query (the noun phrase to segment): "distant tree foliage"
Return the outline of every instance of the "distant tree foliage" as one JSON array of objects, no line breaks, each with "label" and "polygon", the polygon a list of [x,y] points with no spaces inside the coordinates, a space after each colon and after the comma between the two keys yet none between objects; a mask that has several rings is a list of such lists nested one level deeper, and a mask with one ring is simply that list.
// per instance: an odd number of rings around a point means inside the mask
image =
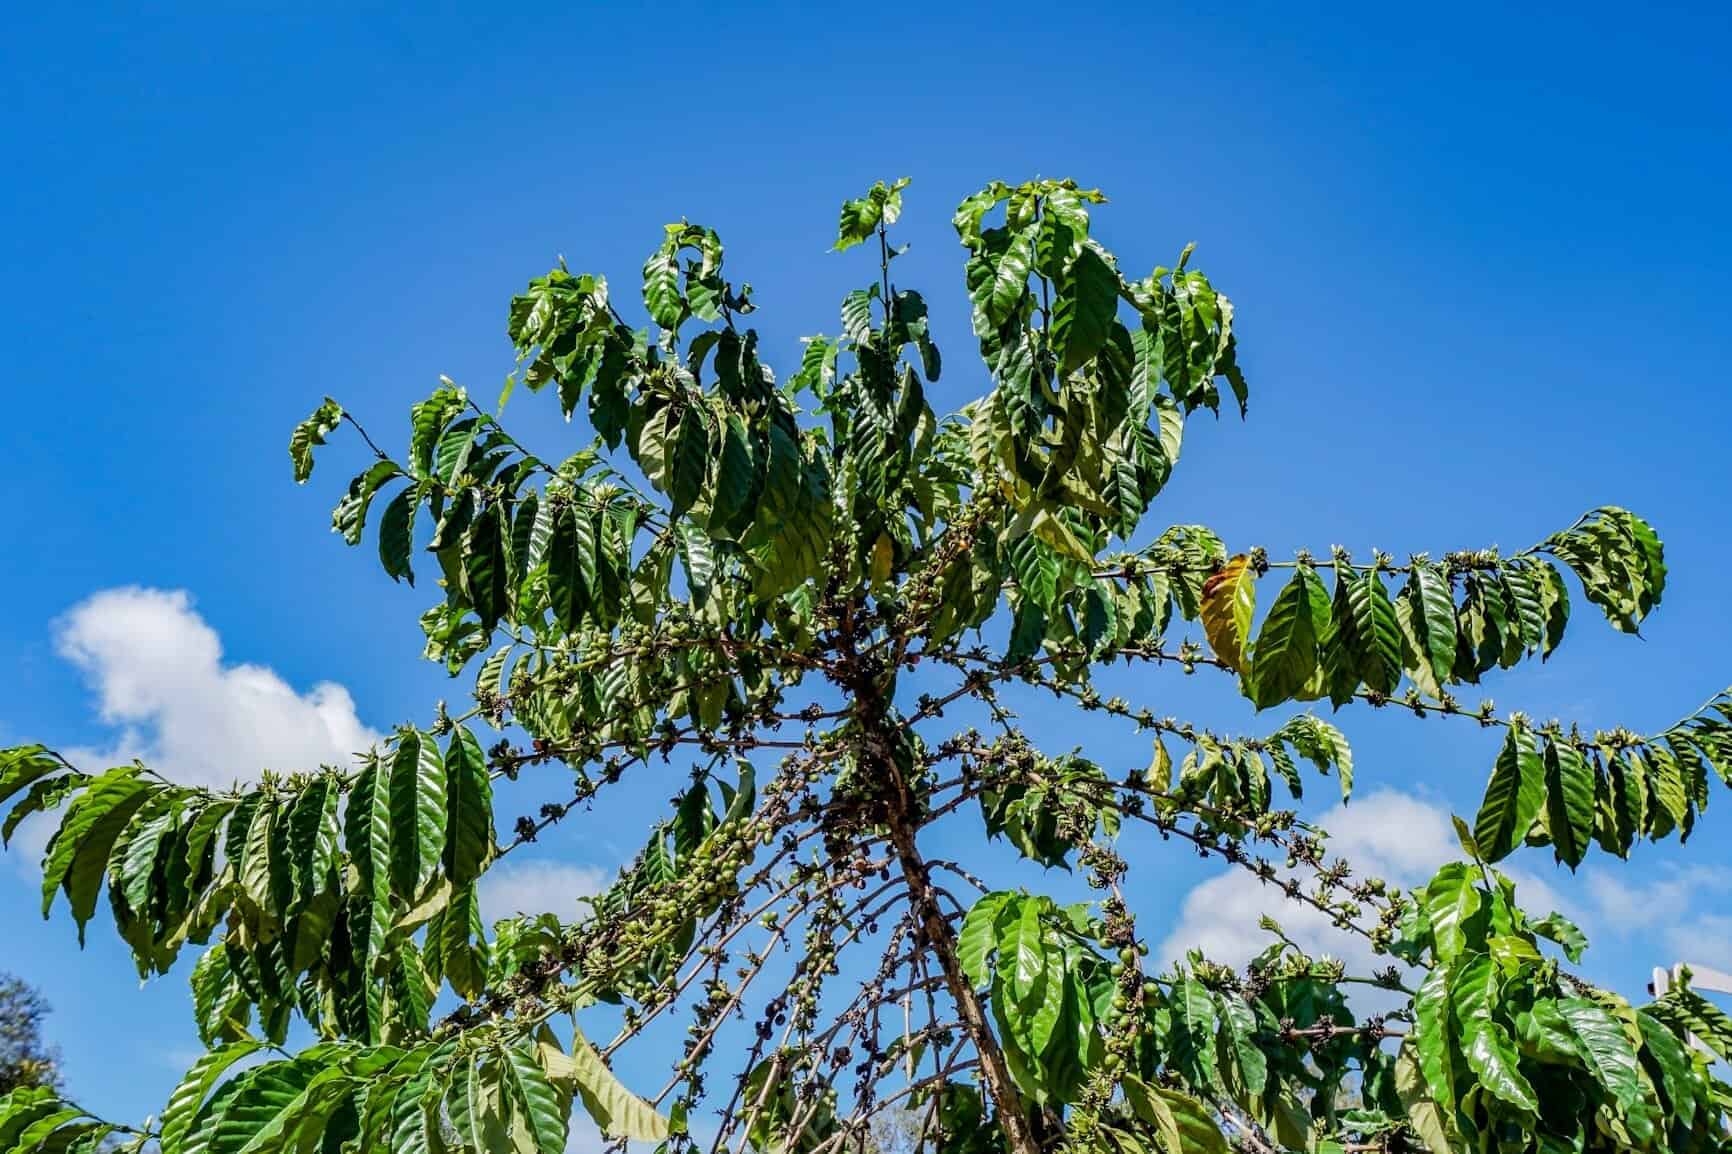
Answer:
[{"label": "distant tree foliage", "polygon": [[42,1024],[51,1009],[38,991],[17,976],[0,972],[0,1093],[8,1093],[21,1087],[59,1087],[60,1079],[57,1051],[43,1040]]},{"label": "distant tree foliage", "polygon": [[[843,297],[836,336],[811,336],[782,379],[762,361],[750,286],[729,278],[714,230],[671,223],[642,268],[641,311],[599,276],[556,267],[511,301],[506,323],[519,363],[494,411],[448,380],[410,410],[405,451],[393,456],[330,398],[291,434],[293,477],[306,482],[325,440],[347,425],[373,455],[336,505],[332,527],[353,546],[371,534],[386,575],[437,592],[420,619],[427,659],[474,676],[472,704],[433,712],[345,767],[309,767],[230,790],[176,786],[136,764],[91,773],[38,744],[0,752],[6,835],[29,813],[62,810],[44,861],[44,913],[64,896],[81,936],[103,897],[142,977],[169,971],[188,946],[195,1023],[207,1047],[153,1123],[120,1128],[34,1089],[0,1100],[0,1154],[81,1154],[109,1141],[171,1154],[563,1152],[579,1108],[621,1149],[635,1139],[664,1154],[1045,1154],[1671,1152],[1725,1150],[1732,1020],[1683,985],[1641,1007],[1573,972],[1587,941],[1563,916],[1525,911],[1499,861],[1542,850],[1567,867],[1696,831],[1716,780],[1732,781],[1732,700],[1725,693],[1658,733],[1595,729],[1460,703],[1458,693],[1555,651],[1579,597],[1628,634],[1659,605],[1668,577],[1660,538],[1643,518],[1609,505],[1517,552],[1269,554],[1194,524],[1146,527],[1197,410],[1248,410],[1234,304],[1182,253],[1137,278],[1092,233],[1104,196],[1068,180],[988,185],[954,212],[982,392],[942,417],[928,391],[944,369],[924,296],[894,279],[905,180],[843,203],[835,248],[875,251],[871,279]],[[1335,720],[1367,708],[1486,731],[1489,780],[1456,860],[1412,891],[1358,874],[1280,800],[1327,774],[1347,799],[1364,766]],[[1192,953],[1157,972],[1128,893],[1169,882],[1127,870],[1129,846],[1216,858],[1309,905],[1381,958],[1369,974],[1308,953],[1267,920],[1268,948],[1240,970]],[[477,886],[488,870],[565,820],[610,842],[619,829],[590,811],[627,775],[673,792],[641,850],[606,891],[581,905],[482,924]],[[1163,675],[1218,677],[1267,718],[1224,733],[1156,712]],[[1293,429],[1289,454],[1231,467],[1325,474],[1330,485],[1414,484],[1398,457],[1354,459]],[[543,461],[501,423],[513,387],[551,395],[570,455]],[[1009,854],[1086,881],[1095,901],[1011,887]],[[493,791],[504,780],[541,788],[541,807],[499,835]],[[1145,741],[1149,756],[1114,766],[1099,751],[1111,727]],[[1074,725],[1024,728],[1019,702],[1038,698],[1069,710]],[[1427,436],[1500,417],[1420,411]],[[1507,488],[1555,448],[1534,428]],[[1135,670],[1135,701],[1103,687],[1112,668]],[[1385,1000],[1365,1013],[1347,995],[1368,988]],[[1352,286],[1317,280],[1352,312]],[[293,1022],[317,1042],[288,1051]]]}]

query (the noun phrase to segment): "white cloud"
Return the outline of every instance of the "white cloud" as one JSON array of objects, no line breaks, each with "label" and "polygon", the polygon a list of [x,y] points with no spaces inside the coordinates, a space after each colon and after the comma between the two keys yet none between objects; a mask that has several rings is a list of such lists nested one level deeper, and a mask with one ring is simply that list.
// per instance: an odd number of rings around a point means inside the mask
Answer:
[{"label": "white cloud", "polygon": [[1722,866],[1669,866],[1655,879],[1634,884],[1604,872],[1591,873],[1584,882],[1592,898],[1602,935],[1639,935],[1651,962],[1666,966],[1681,961],[1724,971],[1732,970],[1732,917],[1722,913],[1732,889],[1732,871]]},{"label": "white cloud", "polygon": [[579,898],[600,893],[607,883],[607,873],[599,868],[552,861],[517,861],[508,859],[488,870],[478,885],[483,924],[490,925],[498,919],[524,913],[552,912],[567,921],[574,916],[574,905]]},{"label": "white cloud", "polygon": [[[1325,915],[1263,883],[1247,871],[1236,867],[1198,884],[1186,897],[1179,919],[1157,952],[1162,964],[1181,958],[1190,948],[1198,948],[1213,961],[1241,966],[1274,940],[1257,926],[1262,915],[1272,916],[1289,936],[1313,953],[1341,958],[1361,974],[1388,961],[1374,961],[1368,943],[1334,928]],[[1329,811],[1314,823],[1329,832],[1329,855],[1352,862],[1357,877],[1375,876],[1406,887],[1425,880],[1440,864],[1461,854],[1445,811],[1416,797],[1386,788]]]},{"label": "white cloud", "polygon": [[83,670],[97,694],[101,720],[122,729],[111,749],[97,754],[98,761],[138,757],[169,778],[189,784],[223,786],[255,777],[260,769],[310,769],[322,764],[346,765],[381,736],[359,720],[350,691],[334,682],[320,682],[302,694],[266,665],[224,663],[220,637],[193,608],[187,592],[130,587],[101,591],[77,605],[56,624],[58,652]]},{"label": "white cloud", "polygon": [[[1516,883],[1520,905],[1537,915],[1554,909],[1577,923],[1597,947],[1620,942],[1653,954],[1655,964],[1685,961],[1732,971],[1732,915],[1721,913],[1732,890],[1732,869],[1711,865],[1645,867],[1636,881],[1623,868],[1589,865],[1561,889],[1553,883],[1554,869],[1539,873],[1544,851],[1534,851],[1498,866]],[[1272,916],[1292,939],[1313,954],[1337,957],[1360,975],[1388,965],[1389,958],[1376,958],[1363,938],[1336,930],[1324,915],[1291,899],[1241,868],[1231,868],[1195,886],[1183,902],[1180,918],[1160,947],[1159,959],[1164,965],[1199,947],[1211,960],[1241,966],[1274,939],[1257,928],[1260,915]],[[1407,888],[1424,882],[1442,863],[1462,857],[1446,807],[1387,788],[1330,811],[1314,823],[1329,831],[1329,855],[1352,862],[1356,877],[1378,876]]]},{"label": "white cloud", "polygon": [[1732,970],[1732,916],[1721,914],[1704,914],[1667,928],[1664,935],[1668,950],[1668,958],[1656,961],[1684,962],[1713,968],[1723,971]]},{"label": "white cloud", "polygon": [[1683,919],[1704,892],[1725,892],[1732,887],[1732,872],[1711,866],[1672,868],[1656,880],[1635,884],[1604,872],[1588,874],[1585,885],[1602,917],[1622,933],[1671,926]]},{"label": "white cloud", "polygon": [[[351,693],[340,684],[324,681],[300,692],[268,666],[225,662],[221,637],[196,611],[187,592],[130,587],[101,591],[75,606],[54,624],[57,651],[84,672],[96,696],[98,717],[118,732],[100,749],[66,749],[67,757],[82,768],[96,769],[138,758],[173,781],[221,787],[256,778],[260,769],[309,769],[321,764],[349,765],[354,755],[382,738],[359,719]],[[488,872],[480,887],[485,922],[522,912],[552,911],[570,918],[576,898],[600,892],[608,879],[601,869],[556,862],[507,860]],[[29,819],[12,842],[15,857],[32,871],[54,827],[52,814]]]},{"label": "white cloud", "polygon": [[[1263,883],[1247,871],[1236,867],[1198,884],[1186,897],[1179,920],[1157,951],[1161,963],[1171,962],[1197,947],[1212,961],[1241,966],[1275,940],[1257,926],[1265,913],[1278,922],[1290,938],[1315,955],[1339,958],[1354,972],[1363,975],[1390,965],[1390,958],[1376,956],[1363,938],[1336,929],[1326,915]],[[1446,808],[1400,791],[1385,788],[1331,809],[1313,823],[1328,832],[1327,857],[1347,860],[1358,878],[1375,877],[1406,888],[1425,882],[1443,863],[1463,857]],[[1539,914],[1555,909],[1588,928],[1599,920],[1597,902],[1590,912],[1564,897],[1544,878],[1507,863],[1499,867],[1516,883],[1520,905]],[[1304,884],[1309,876],[1302,871],[1294,875]]]},{"label": "white cloud", "polygon": [[[255,778],[261,769],[310,769],[322,764],[344,765],[382,736],[359,720],[353,698],[343,685],[323,681],[300,693],[268,666],[224,663],[220,636],[195,610],[187,592],[130,587],[101,591],[75,606],[54,624],[56,650],[84,673],[96,695],[98,718],[118,731],[103,747],[64,750],[79,768],[98,770],[138,758],[169,779],[188,784],[223,786]],[[55,823],[50,815],[29,819],[13,840],[12,855],[33,871]]]}]

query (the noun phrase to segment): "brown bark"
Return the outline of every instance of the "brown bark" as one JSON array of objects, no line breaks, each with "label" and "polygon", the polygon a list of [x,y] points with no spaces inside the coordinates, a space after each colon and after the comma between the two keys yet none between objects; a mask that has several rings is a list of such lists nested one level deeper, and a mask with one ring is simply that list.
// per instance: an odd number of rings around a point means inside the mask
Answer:
[{"label": "brown bark", "polygon": [[882,671],[875,660],[859,652],[854,621],[855,605],[842,610],[838,640],[841,659],[828,673],[851,698],[854,716],[859,729],[857,755],[862,765],[888,786],[881,795],[882,819],[887,827],[928,949],[935,955],[965,1030],[979,1058],[986,1092],[992,1103],[1010,1154],[1040,1154],[1040,1147],[981,1000],[961,967],[955,934],[941,907],[917,842],[919,805],[895,753],[905,736],[879,681]]},{"label": "brown bark", "polygon": [[1039,1146],[1034,1137],[1019,1094],[986,1017],[984,1006],[961,966],[951,925],[944,916],[928,876],[928,870],[916,844],[913,828],[900,813],[893,816],[889,831],[915,907],[919,913],[925,940],[938,961],[963,1024],[979,1056],[984,1080],[1012,1154],[1039,1154]]}]

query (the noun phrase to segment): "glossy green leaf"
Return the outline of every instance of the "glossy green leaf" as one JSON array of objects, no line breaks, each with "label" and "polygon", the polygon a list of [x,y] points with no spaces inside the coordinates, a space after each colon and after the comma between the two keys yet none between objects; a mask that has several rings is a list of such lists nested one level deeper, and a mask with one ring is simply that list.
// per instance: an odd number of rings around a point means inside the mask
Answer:
[{"label": "glossy green leaf", "polygon": [[1610,1093],[1620,1109],[1628,1109],[1642,1093],[1636,1053],[1622,1027],[1605,1009],[1583,998],[1573,997],[1559,1000],[1558,1009],[1578,1040],[1589,1070],[1597,1081]]},{"label": "glossy green leaf", "polygon": [[309,417],[296,426],[291,437],[289,448],[295,482],[302,483],[309,479],[314,466],[313,448],[325,444],[325,439],[340,423],[344,415],[342,407],[328,396]]},{"label": "glossy green leaf", "polygon": [[42,887],[44,918],[49,914],[56,890],[65,888],[82,944],[85,926],[93,914],[107,866],[109,853],[134,813],[149,799],[155,789],[138,779],[139,767],[119,767],[97,778],[73,801],[45,853]]},{"label": "glossy green leaf", "polygon": [[1532,734],[1520,725],[1510,725],[1474,825],[1474,837],[1488,861],[1497,861],[1508,855],[1526,835],[1546,800],[1546,773]]},{"label": "glossy green leaf", "polygon": [[1596,781],[1593,768],[1572,743],[1549,738],[1545,743],[1543,752],[1545,775],[1545,809],[1548,829],[1558,860],[1574,869],[1586,856],[1593,830]]},{"label": "glossy green leaf", "polygon": [[1487,1020],[1477,1020],[1466,1028],[1464,1054],[1485,1092],[1528,1114],[1537,1113],[1539,1105],[1534,1088],[1519,1068],[1519,1059],[1511,1039],[1501,1025]]},{"label": "glossy green leaf", "polygon": [[1250,696],[1259,709],[1267,708],[1300,694],[1317,669],[1319,642],[1328,628],[1329,610],[1328,595],[1313,569],[1302,563],[1274,601],[1253,645],[1249,678]]},{"label": "glossy green leaf", "polygon": [[463,886],[480,876],[494,852],[492,789],[485,757],[476,738],[466,727],[458,726],[449,740],[443,763],[446,797],[445,836],[443,852],[444,875],[456,886]]},{"label": "glossy green leaf", "polygon": [[518,1111],[529,1134],[539,1151],[563,1151],[566,1145],[568,1120],[565,1108],[561,1106],[558,1094],[530,1044],[502,1046],[499,1056],[505,1084],[514,1109]]},{"label": "glossy green leaf", "polygon": [[1074,372],[1094,357],[1105,344],[1116,309],[1120,287],[1119,275],[1094,247],[1086,245],[1081,248],[1060,285],[1053,311],[1051,342],[1062,375]]},{"label": "glossy green leaf", "polygon": [[1461,954],[1468,944],[1467,931],[1470,921],[1480,908],[1481,902],[1476,876],[1469,865],[1457,862],[1444,865],[1425,888],[1423,903],[1435,944],[1438,958],[1447,962]]},{"label": "glossy green leaf", "polygon": [[397,746],[389,767],[389,818],[392,832],[390,850],[392,888],[409,906],[416,903],[438,867],[447,839],[447,779],[443,760],[433,737],[414,730],[400,731]]}]

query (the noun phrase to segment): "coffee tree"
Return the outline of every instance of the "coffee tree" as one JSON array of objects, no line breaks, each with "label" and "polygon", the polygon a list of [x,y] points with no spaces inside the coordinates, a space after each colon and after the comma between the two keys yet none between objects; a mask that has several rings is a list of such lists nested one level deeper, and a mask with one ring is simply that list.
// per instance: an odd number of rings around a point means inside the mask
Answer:
[{"label": "coffee tree", "polygon": [[[870,251],[871,279],[843,299],[837,336],[810,338],[783,380],[762,363],[750,286],[730,280],[716,233],[672,223],[642,270],[643,328],[602,277],[555,267],[510,303],[516,386],[554,398],[581,446],[558,462],[534,454],[452,382],[411,408],[406,451],[389,453],[332,399],[293,432],[293,476],[307,481],[325,439],[347,424],[372,456],[335,508],[334,528],[352,545],[371,534],[386,576],[440,591],[421,619],[428,659],[474,676],[473,705],[437,712],[346,767],[310,767],[226,791],[175,785],[138,764],[92,772],[39,745],[8,750],[0,767],[7,835],[29,813],[60,813],[43,865],[44,910],[63,896],[82,935],[103,894],[142,975],[167,973],[190,944],[194,1018],[207,1047],[156,1119],[132,1129],[93,1118],[46,1089],[0,1102],[0,1151],[90,1151],[119,1140],[172,1153],[563,1151],[578,1108],[620,1147],[799,1154],[901,1147],[948,1154],[1071,1152],[1720,1150],[1730,1092],[1712,1064],[1732,1053],[1732,1021],[1684,985],[1640,1008],[1571,972],[1586,942],[1564,917],[1525,911],[1497,862],[1520,850],[1566,863],[1690,833],[1732,761],[1732,700],[1723,695],[1663,732],[1595,731],[1459,704],[1456,690],[1555,650],[1578,596],[1628,633],[1659,603],[1667,576],[1659,538],[1637,515],[1608,506],[1522,551],[1272,557],[1193,525],[1146,529],[1192,413],[1247,405],[1231,303],[1189,259],[1132,280],[1090,231],[1102,195],[1065,180],[989,185],[956,210],[972,324],[991,388],[943,418],[927,401],[942,366],[923,297],[894,278],[901,180],[843,204],[836,249]],[[1412,892],[1357,874],[1278,801],[1318,772],[1351,790],[1355,763],[1335,717],[1352,706],[1493,730],[1488,787],[1456,861]],[[1133,838],[1223,860],[1316,909],[1384,960],[1371,974],[1307,953],[1269,922],[1270,947],[1240,971],[1195,954],[1162,973],[1150,967],[1120,851]],[[642,849],[606,891],[579,906],[482,925],[477,884],[558,822],[585,822],[623,778],[679,785]],[[1228,680],[1250,702],[1245,733],[1211,732],[1096,688],[1117,664]],[[1067,701],[1089,725],[1142,733],[1152,756],[1119,766],[1020,726],[1009,695],[1033,690]],[[997,881],[1013,852],[1039,866],[1075,868],[1097,898],[1076,904]],[[539,811],[496,829],[494,790],[538,790]],[[1345,991],[1370,986],[1376,1012],[1356,1012]]]}]

